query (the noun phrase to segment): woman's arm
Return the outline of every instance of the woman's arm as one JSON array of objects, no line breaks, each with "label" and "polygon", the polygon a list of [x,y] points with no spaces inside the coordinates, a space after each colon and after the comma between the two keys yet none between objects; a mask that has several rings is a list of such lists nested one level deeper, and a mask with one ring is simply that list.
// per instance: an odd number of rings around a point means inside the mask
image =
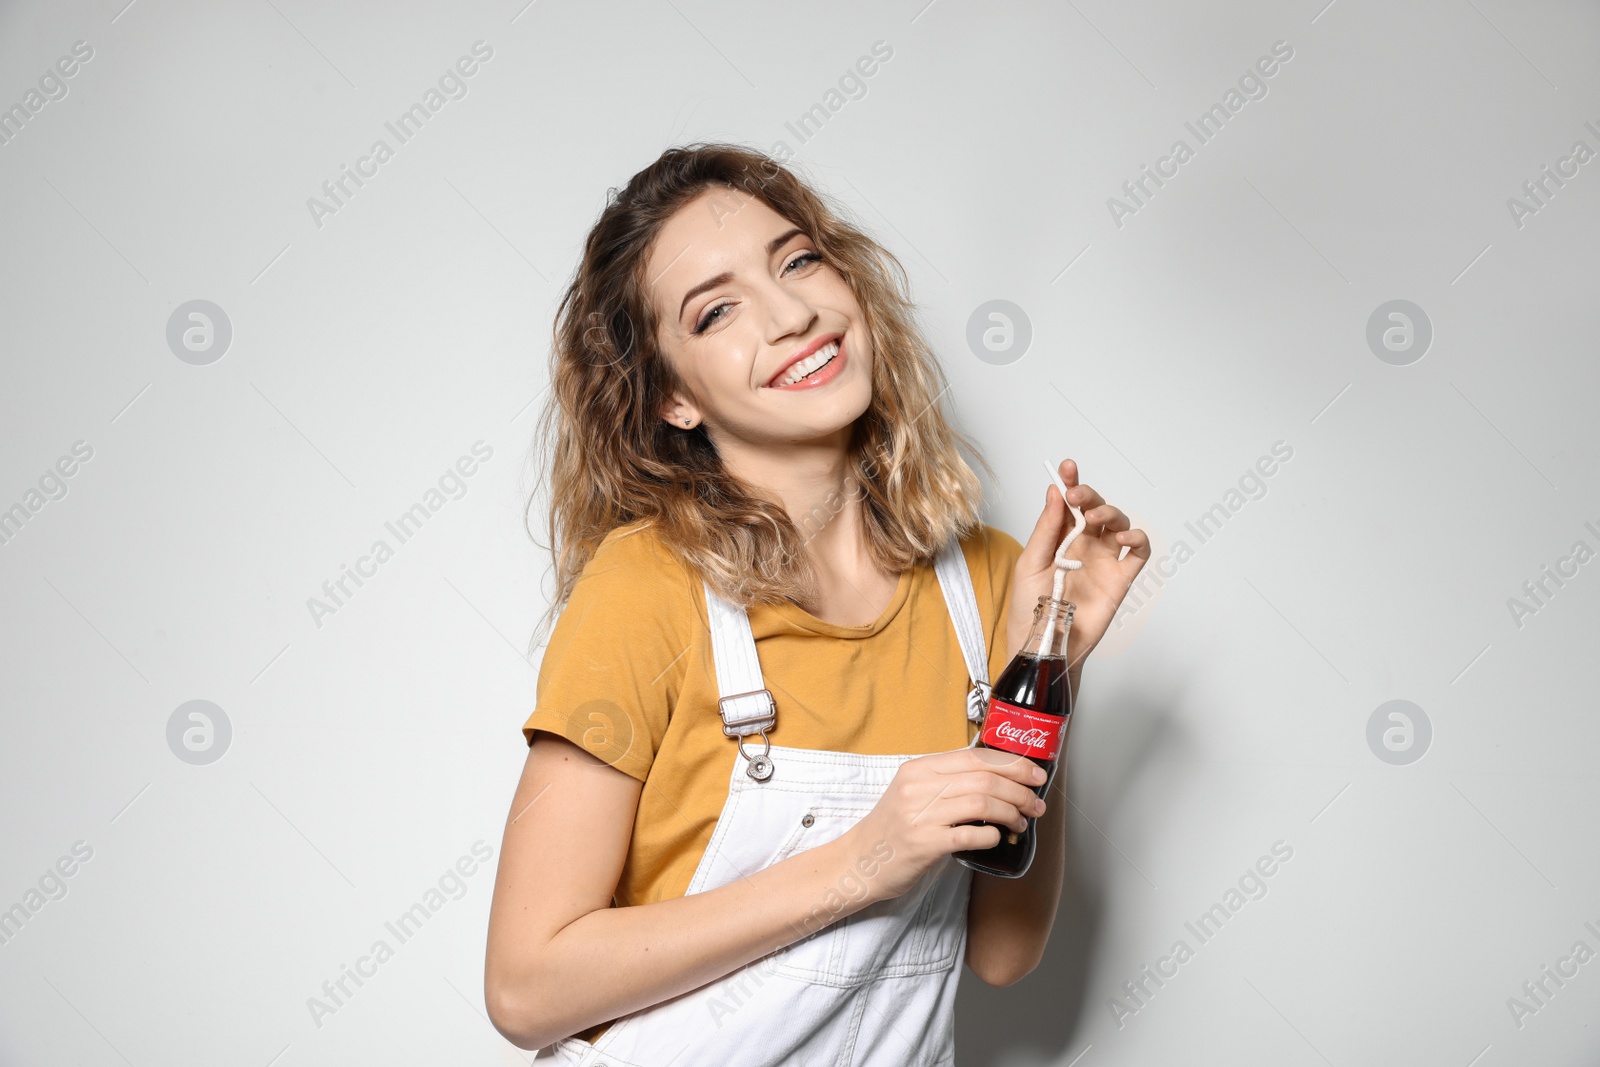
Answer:
[{"label": "woman's arm", "polygon": [[[1063,494],[1054,486],[1047,488],[1044,509],[1018,560],[1006,602],[1008,659],[1020,649],[1029,632],[1033,607],[1041,595],[1057,595],[1077,605],[1067,641],[1068,675],[1074,709],[1078,701],[1083,663],[1105,634],[1113,616],[1150,555],[1149,535],[1131,527],[1128,517],[1089,486],[1078,483],[1077,463],[1067,458],[1056,470],[1073,506],[1079,507],[1085,528],[1066,554],[1082,566],[1065,574],[1062,591],[1056,592],[1054,555],[1076,521]],[[1037,854],[1027,874],[1018,880],[975,874],[968,912],[969,934],[966,962],[988,984],[1002,986],[1018,981],[1036,967],[1044,952],[1059,901],[1064,876],[1066,809],[1065,776],[1059,767],[1042,816],[1037,819]],[[1066,760],[1066,737],[1058,758]]]},{"label": "woman's arm", "polygon": [[[1065,766],[1060,766],[1046,798],[1046,812],[1036,820],[1037,844],[1034,860],[1025,876],[1012,880],[975,872],[969,904],[966,963],[987,985],[1000,986],[1012,985],[1035,969],[1041,960],[1053,926],[1064,878],[1066,817]],[[1068,670],[1070,690],[1076,705],[1082,669],[1082,663]],[[1067,736],[1063,737],[1059,760],[1066,760]],[[1065,730],[1070,736],[1071,716]]]},{"label": "woman's arm", "polygon": [[[806,923],[822,900],[842,897],[836,890],[852,871],[854,839],[839,838],[713,890],[635,907],[611,907],[628,848],[642,783],[558,735],[536,732],[506,826],[490,914],[486,955],[485,1000],[492,1023],[512,1044],[531,1050],[706,984],[811,932]],[[873,902],[865,896],[831,915],[841,919]]]}]

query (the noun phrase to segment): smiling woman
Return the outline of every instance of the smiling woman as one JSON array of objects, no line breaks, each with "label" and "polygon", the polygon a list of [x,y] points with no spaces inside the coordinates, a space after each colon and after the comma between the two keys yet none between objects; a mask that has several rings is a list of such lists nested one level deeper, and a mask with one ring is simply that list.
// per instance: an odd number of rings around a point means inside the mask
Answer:
[{"label": "smiling woman", "polygon": [[[769,157],[733,145],[672,150],[630,182],[590,233],[579,278],[563,300],[555,333],[552,399],[541,428],[552,449],[551,522],[558,548],[554,616],[603,536],[627,522],[648,518],[663,541],[735,603],[815,602],[815,574],[782,495],[764,490],[771,462],[793,463],[793,449],[836,452],[864,491],[865,548],[884,573],[897,574],[976,525],[980,485],[955,446],[963,443],[934,404],[947,385],[938,362],[915,326],[903,270],[887,251]],[[802,388],[777,381],[796,360],[836,340],[843,355]]]},{"label": "smiling woman", "polygon": [[[1045,774],[1032,760],[973,746],[988,681],[1021,645],[1071,515],[1054,488],[1027,546],[978,520],[979,484],[941,407],[945,376],[915,325],[904,272],[890,254],[772,158],[734,145],[669,149],[612,198],[591,231],[554,327],[551,398],[541,425],[551,457],[550,521],[558,616],[539,671],[536,708],[522,726],[530,752],[510,807],[490,918],[484,994],[493,1025],[523,1049],[553,1045],[558,1064],[951,1063],[954,1001],[963,961],[991,985],[1011,984],[1039,963],[1060,892],[1066,822],[1036,794]],[[1059,473],[1084,516],[1071,595],[1080,615],[1071,684],[1148,552],[1148,540],[1085,485],[1069,459]],[[957,864],[951,853],[988,847],[1039,819],[1037,859],[1023,878],[999,880]]]}]

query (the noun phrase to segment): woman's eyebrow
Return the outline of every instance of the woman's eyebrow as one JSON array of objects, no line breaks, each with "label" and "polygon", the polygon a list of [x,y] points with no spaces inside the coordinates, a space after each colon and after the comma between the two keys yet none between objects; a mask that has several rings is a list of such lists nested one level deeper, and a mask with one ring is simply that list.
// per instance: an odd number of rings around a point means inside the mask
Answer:
[{"label": "woman's eyebrow", "polygon": [[[691,288],[684,296],[680,304],[679,314],[680,318],[689,300],[703,292],[733,280],[733,273],[723,272]],[[766,250],[769,257],[774,254],[795,236],[805,233],[801,228],[795,227],[781,234],[767,243]]]},{"label": "woman's eyebrow", "polygon": [[805,233],[800,227],[794,227],[776,237],[770,241],[767,246],[767,253],[769,257],[774,254],[793,237]]},{"label": "woman's eyebrow", "polygon": [[680,317],[689,300],[703,292],[733,280],[734,275],[730,272],[723,272],[691,288],[685,295],[680,305],[679,317]]}]

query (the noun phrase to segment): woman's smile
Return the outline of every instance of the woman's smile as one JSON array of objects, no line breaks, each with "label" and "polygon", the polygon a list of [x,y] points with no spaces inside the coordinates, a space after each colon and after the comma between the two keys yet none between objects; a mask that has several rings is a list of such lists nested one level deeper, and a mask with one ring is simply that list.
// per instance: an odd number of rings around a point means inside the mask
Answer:
[{"label": "woman's smile", "polygon": [[767,383],[766,388],[793,390],[815,388],[824,385],[838,377],[845,367],[846,359],[843,335],[837,335],[823,343],[812,346],[789,362]]}]

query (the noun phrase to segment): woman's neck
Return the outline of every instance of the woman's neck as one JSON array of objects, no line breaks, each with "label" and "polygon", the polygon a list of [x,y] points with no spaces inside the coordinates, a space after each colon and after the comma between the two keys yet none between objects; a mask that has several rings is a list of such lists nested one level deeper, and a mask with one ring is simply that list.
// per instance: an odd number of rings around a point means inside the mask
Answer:
[{"label": "woman's neck", "polygon": [[862,519],[863,490],[856,479],[848,451],[848,427],[832,440],[785,446],[783,452],[719,445],[726,468],[735,476],[780,502],[796,527],[817,579],[816,603],[801,606],[820,619],[842,625],[863,625],[876,621],[893,597],[899,576],[879,568],[867,546]]}]

